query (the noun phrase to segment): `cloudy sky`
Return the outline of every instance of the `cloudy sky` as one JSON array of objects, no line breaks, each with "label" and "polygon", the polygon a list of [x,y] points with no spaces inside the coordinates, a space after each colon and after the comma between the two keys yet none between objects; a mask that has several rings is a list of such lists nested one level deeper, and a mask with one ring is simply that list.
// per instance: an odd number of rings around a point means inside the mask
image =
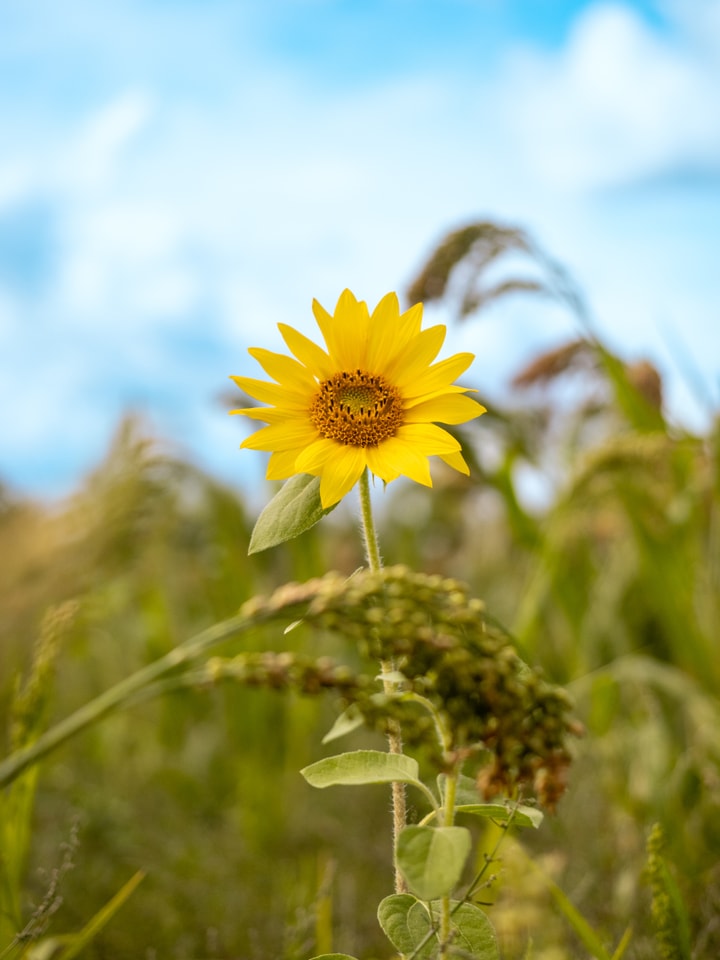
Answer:
[{"label": "cloudy sky", "polygon": [[[674,416],[700,426],[718,397],[720,363],[720,4],[717,0],[265,0],[23,0],[5,0],[0,9],[0,477],[18,491],[52,497],[68,492],[100,457],[123,410],[142,411],[157,432],[226,480],[243,476],[242,460],[263,455],[236,451],[244,429],[219,403],[230,373],[256,375],[246,346],[279,347],[278,320],[312,333],[311,298],[331,308],[346,285],[372,305],[389,289],[403,290],[434,244],[451,228],[479,218],[520,225],[570,270],[587,298],[597,328],[624,356],[653,358],[667,378]],[[576,330],[574,318],[557,307],[517,297],[449,334],[449,346],[478,354],[469,378],[488,395],[498,395],[511,373],[538,349],[559,343]]]}]

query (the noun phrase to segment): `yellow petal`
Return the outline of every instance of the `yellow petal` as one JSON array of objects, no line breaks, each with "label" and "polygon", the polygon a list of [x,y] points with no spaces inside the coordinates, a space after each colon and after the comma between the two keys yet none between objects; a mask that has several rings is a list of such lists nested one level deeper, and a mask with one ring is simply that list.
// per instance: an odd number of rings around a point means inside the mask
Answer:
[{"label": "yellow petal", "polygon": [[309,396],[313,394],[317,383],[308,370],[298,361],[292,358],[260,348],[251,348],[247,351],[259,362],[268,375],[281,384],[301,393],[305,393]]},{"label": "yellow petal", "polygon": [[397,442],[395,438],[391,438],[376,446],[367,448],[367,461],[370,471],[387,483],[391,482],[399,477],[401,472],[402,455],[404,451],[404,444]]},{"label": "yellow petal", "polygon": [[370,470],[386,482],[391,482],[401,474],[425,486],[432,486],[432,483],[427,456],[419,452],[412,443],[396,436],[373,448],[367,448],[367,459]]},{"label": "yellow petal", "polygon": [[335,309],[335,313],[332,318],[317,301],[313,301],[313,311],[324,338],[332,361],[336,369],[350,371],[358,368],[365,369],[369,315],[366,303],[357,300],[348,289],[341,294]]},{"label": "yellow petal", "polygon": [[403,406],[405,410],[410,410],[421,403],[441,397],[450,395],[470,393],[476,393],[476,390],[458,385],[449,385],[435,391],[415,397],[403,399]]},{"label": "yellow petal", "polygon": [[470,472],[469,468],[461,453],[456,451],[455,453],[440,455],[440,458],[450,467],[464,474],[469,476]]},{"label": "yellow petal", "polygon": [[298,454],[302,448],[292,448],[294,449],[273,452],[269,458],[266,475],[267,480],[283,480],[295,475],[299,472],[296,467],[296,462]]},{"label": "yellow petal", "polygon": [[405,349],[395,356],[391,363],[385,365],[382,372],[406,395],[417,395],[413,392],[407,393],[406,386],[412,386],[416,380],[427,372],[428,368],[439,352],[445,339],[446,329],[444,325],[436,325],[420,332],[416,337],[412,338]]},{"label": "yellow petal", "polygon": [[437,422],[449,424],[456,424],[463,423],[483,414],[486,410],[483,406],[470,397],[463,394],[456,393],[452,394],[442,394],[434,398],[421,401],[407,409],[404,416],[406,423]]},{"label": "yellow petal", "polygon": [[279,323],[278,327],[283,338],[288,347],[301,363],[319,380],[328,379],[335,371],[330,358],[321,347],[295,329],[283,323]]},{"label": "yellow petal", "polygon": [[434,424],[422,423],[424,424],[405,424],[397,429],[396,438],[408,442],[423,456],[443,455],[455,452],[461,449],[460,443],[446,431],[442,428]]},{"label": "yellow petal", "polygon": [[282,423],[275,423],[262,428],[241,443],[242,448],[274,451],[285,450],[295,447],[303,447],[313,442],[317,437],[317,432],[306,419],[289,420],[285,418]]},{"label": "yellow petal", "polygon": [[316,434],[311,443],[298,454],[297,467],[298,472],[305,472],[317,475],[324,467],[329,458],[333,456],[342,446],[332,439],[320,438]]},{"label": "yellow petal", "polygon": [[401,315],[400,319],[403,324],[408,324],[411,330],[415,333],[420,333],[423,310],[423,303],[416,303]]},{"label": "yellow petal", "polygon": [[266,423],[277,422],[282,422],[287,416],[286,411],[279,411],[275,408],[263,407],[253,407],[251,408],[234,409],[229,411],[229,415],[244,415],[251,419],[265,421]]},{"label": "yellow petal", "polygon": [[239,376],[230,376],[238,387],[250,396],[262,402],[284,407],[290,406],[307,408],[308,402],[306,391],[300,392],[294,391],[287,387],[276,383]]},{"label": "yellow petal", "polygon": [[406,380],[403,375],[404,384],[402,388],[404,396],[409,399],[433,393],[452,383],[456,378],[468,368],[474,359],[474,355],[470,353],[459,353],[435,364],[427,369],[411,382]]},{"label": "yellow petal", "polygon": [[366,465],[366,448],[348,446],[342,447],[337,445],[339,451],[325,463],[321,476],[320,495],[323,508],[329,507],[341,500],[353,487],[359,479]]},{"label": "yellow petal", "polygon": [[396,294],[389,294],[382,299],[373,312],[370,320],[366,361],[368,372],[387,375],[388,370],[392,371],[398,356],[402,355],[420,331],[420,325],[422,314],[422,305],[400,315]]}]

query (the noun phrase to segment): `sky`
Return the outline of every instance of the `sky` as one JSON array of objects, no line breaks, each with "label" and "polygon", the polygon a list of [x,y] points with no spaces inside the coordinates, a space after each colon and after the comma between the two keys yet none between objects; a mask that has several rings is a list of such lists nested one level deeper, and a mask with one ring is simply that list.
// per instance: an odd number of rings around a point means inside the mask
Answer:
[{"label": "sky", "polygon": [[[63,0],[0,0],[0,480],[19,494],[55,499],[71,492],[101,459],[123,412],[136,412],[180,453],[229,483],[255,482],[262,476],[263,454],[236,449],[248,430],[227,412],[228,374],[261,375],[246,348],[282,349],[275,324],[284,321],[313,336],[312,298],[331,309],[345,286],[373,306],[389,289],[402,293],[438,240],[459,225],[487,219],[521,227],[569,271],[585,296],[596,331],[627,359],[651,359],[664,375],[671,416],[700,430],[720,404],[720,0],[263,0]],[[460,326],[435,307],[426,316],[448,324],[447,350],[468,349],[478,356],[465,380],[488,398],[502,397],[512,374],[536,353],[578,334],[577,320],[559,305],[516,296]]]}]

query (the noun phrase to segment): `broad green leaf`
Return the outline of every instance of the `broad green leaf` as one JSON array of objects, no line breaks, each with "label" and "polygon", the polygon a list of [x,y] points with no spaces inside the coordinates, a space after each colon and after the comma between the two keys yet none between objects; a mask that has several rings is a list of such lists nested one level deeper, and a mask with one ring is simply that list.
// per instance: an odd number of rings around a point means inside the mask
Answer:
[{"label": "broad green leaf", "polygon": [[471,847],[471,834],[465,827],[409,826],[402,830],[398,839],[396,855],[398,864],[411,889],[420,899],[429,901],[449,894],[458,883]]},{"label": "broad green leaf", "polygon": [[455,807],[456,813],[463,813],[487,818],[504,822],[510,821],[513,826],[530,827],[539,828],[544,818],[543,813],[536,808],[523,805],[515,807],[511,804],[485,803],[483,804],[464,804]]},{"label": "broad green leaf", "polygon": [[435,914],[435,925],[425,904],[417,901],[408,911],[406,919],[409,940],[415,945],[426,944],[418,955],[423,958],[428,957],[435,957],[437,953],[438,940],[437,933],[433,931],[433,927],[437,928],[437,914]]},{"label": "broad green leaf", "polygon": [[352,704],[338,716],[331,728],[322,739],[321,743],[325,744],[340,738],[364,725],[364,719],[359,709],[356,704]]},{"label": "broad green leaf", "polygon": [[335,507],[323,508],[320,498],[320,478],[304,474],[298,474],[288,480],[262,511],[252,532],[248,553],[254,554],[294,538],[308,530]]},{"label": "broad green leaf", "polygon": [[[482,910],[473,904],[457,901],[450,901],[451,910],[450,925],[452,940],[451,954],[474,960],[499,960],[499,952],[496,935],[493,926]],[[433,929],[437,930],[441,907],[441,901],[435,901],[427,905],[417,901],[407,912],[406,918],[408,942],[415,944],[423,943],[427,938],[428,944],[417,956],[424,958],[436,955],[438,940],[437,933]],[[432,918],[428,910],[428,905],[432,913]]]},{"label": "broad green leaf", "polygon": [[323,788],[336,785],[357,785],[378,783],[401,782],[411,783],[423,787],[419,780],[419,767],[417,761],[408,756],[369,750],[359,750],[323,759],[304,768],[300,772],[309,784],[318,788]]},{"label": "broad green leaf", "polygon": [[390,941],[400,954],[407,956],[414,954],[416,960],[424,960],[432,955],[434,948],[434,944],[431,939],[425,948],[415,954],[415,952],[429,929],[429,923],[423,934],[419,937],[411,932],[408,923],[408,917],[410,910],[418,904],[417,898],[409,894],[396,894],[387,897],[381,902],[378,908],[378,920],[384,932]]},{"label": "broad green leaf", "polygon": [[[469,902],[451,901],[451,916],[450,921],[453,946],[457,947],[458,956],[471,957],[475,960],[499,960],[499,952],[495,930],[487,916],[480,908]],[[409,922],[412,929],[419,928],[422,922],[421,915],[415,916],[417,907],[410,912]],[[437,901],[430,904],[433,916],[437,917],[441,909],[441,903]],[[429,929],[429,919],[425,905],[419,904],[425,912],[427,928]]]},{"label": "broad green leaf", "polygon": [[[514,826],[539,828],[544,818],[543,813],[537,808],[521,804],[515,805],[513,801],[507,801],[500,803],[479,803],[479,793],[474,779],[461,775],[458,779],[455,798],[455,812],[494,819],[503,822],[511,821]],[[437,782],[441,798],[444,804],[446,795],[446,776],[442,774],[437,777]]]}]

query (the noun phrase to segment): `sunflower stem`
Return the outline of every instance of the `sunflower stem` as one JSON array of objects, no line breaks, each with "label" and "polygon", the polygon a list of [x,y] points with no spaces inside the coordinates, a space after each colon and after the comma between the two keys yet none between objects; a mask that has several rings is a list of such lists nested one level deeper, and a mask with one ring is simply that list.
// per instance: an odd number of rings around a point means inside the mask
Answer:
[{"label": "sunflower stem", "polygon": [[[382,569],[382,563],[372,509],[369,478],[369,472],[367,467],[361,476],[359,483],[363,540],[367,562],[371,571],[378,572]],[[392,785],[393,830],[393,852],[397,847],[397,843],[400,833],[406,825],[406,801],[405,784],[395,781]],[[394,721],[388,732],[388,749],[391,754],[402,754],[402,739],[399,725]],[[395,862],[395,893],[407,893],[407,884]],[[395,660],[381,661],[382,673],[389,674],[396,669]],[[383,679],[384,692],[389,695],[395,691],[395,682]]]},{"label": "sunflower stem", "polygon": [[367,467],[362,474],[359,482],[363,540],[367,562],[371,571],[378,572],[382,569],[382,564],[374,521],[371,500],[369,478],[369,472]]}]

